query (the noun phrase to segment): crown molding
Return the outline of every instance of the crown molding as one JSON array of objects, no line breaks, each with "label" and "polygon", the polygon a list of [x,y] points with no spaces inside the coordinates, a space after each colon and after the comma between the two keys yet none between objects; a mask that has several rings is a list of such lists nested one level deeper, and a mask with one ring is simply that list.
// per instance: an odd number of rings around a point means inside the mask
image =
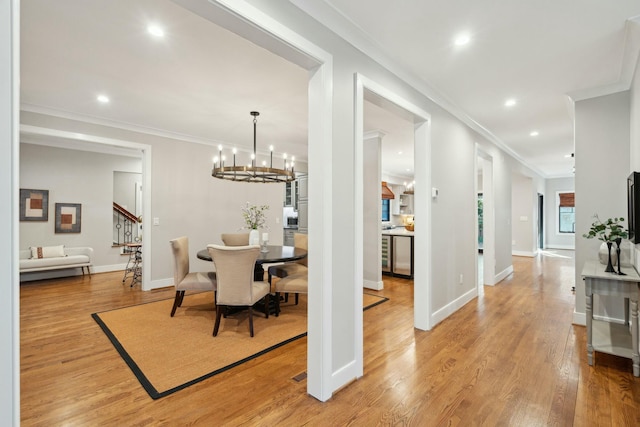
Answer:
[{"label": "crown molding", "polygon": [[[30,104],[21,104],[21,111],[30,112],[40,114],[102,126],[123,130],[175,140],[204,145],[217,148],[219,145],[228,146],[233,145],[226,141],[202,138],[170,131],[106,119],[94,116],[81,114]],[[28,142],[22,134],[21,140],[25,142],[42,145],[52,145],[40,140],[36,142],[32,139]],[[243,153],[252,154],[251,150],[238,147],[237,151]],[[301,159],[297,156],[296,163],[308,164],[306,157]],[[257,154],[268,156],[271,152],[262,150]]]},{"label": "crown molding", "polygon": [[570,108],[572,111],[576,102],[584,100],[613,94],[629,90],[631,86],[640,55],[640,16],[627,19],[625,23],[625,35],[623,55],[618,81],[611,84],[590,88],[583,89],[567,93]]},{"label": "crown molding", "polygon": [[458,119],[519,162],[540,176],[546,178],[546,174],[536,167],[530,164],[489,130],[469,116],[469,114],[451,100],[444,94],[432,87],[420,77],[399,65],[399,61],[395,60],[385,53],[383,49],[376,43],[372,37],[339,11],[328,0],[288,0],[294,5],[363,53],[368,56],[409,85]]}]

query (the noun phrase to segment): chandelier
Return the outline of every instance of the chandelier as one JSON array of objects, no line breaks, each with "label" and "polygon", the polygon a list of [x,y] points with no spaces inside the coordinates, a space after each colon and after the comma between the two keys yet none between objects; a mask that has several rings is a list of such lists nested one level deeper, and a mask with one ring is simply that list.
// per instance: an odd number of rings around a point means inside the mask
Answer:
[{"label": "chandelier", "polygon": [[256,130],[258,111],[253,111],[249,113],[253,116],[253,150],[250,163],[242,166],[236,164],[236,149],[232,149],[233,159],[231,165],[225,165],[226,157],[222,151],[222,145],[218,146],[219,152],[219,156],[213,159],[212,177],[216,178],[234,181],[259,183],[290,182],[295,180],[294,165],[294,156],[288,163],[286,153],[283,157],[283,169],[274,168],[273,163],[273,145],[269,147],[270,151],[269,160],[263,160],[260,165],[257,164],[256,147]]}]

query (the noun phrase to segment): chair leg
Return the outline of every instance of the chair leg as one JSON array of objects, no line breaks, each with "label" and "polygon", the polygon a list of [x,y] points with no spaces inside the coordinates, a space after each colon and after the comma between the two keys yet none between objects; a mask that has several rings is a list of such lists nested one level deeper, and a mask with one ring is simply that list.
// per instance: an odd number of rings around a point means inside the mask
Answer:
[{"label": "chair leg", "polygon": [[278,292],[275,293],[275,298],[276,312],[275,314],[277,318],[279,316],[280,308],[280,293]]},{"label": "chair leg", "polygon": [[176,293],[173,306],[171,313],[171,317],[173,317],[177,308],[177,307],[181,306],[183,295],[184,297],[184,291],[176,291]]},{"label": "chair leg", "polygon": [[216,310],[216,318],[213,334],[214,337],[217,336],[219,328],[220,320],[222,312],[222,307],[218,306]]},{"label": "chair leg", "polygon": [[253,311],[251,307],[248,308],[249,318],[250,336],[252,337],[254,336],[253,321]]},{"label": "chair leg", "polygon": [[295,305],[298,305],[299,301],[299,295],[297,292],[295,295]]},{"label": "chair leg", "polygon": [[270,307],[270,293],[267,293],[264,298],[265,298],[265,316],[268,320],[269,317]]}]

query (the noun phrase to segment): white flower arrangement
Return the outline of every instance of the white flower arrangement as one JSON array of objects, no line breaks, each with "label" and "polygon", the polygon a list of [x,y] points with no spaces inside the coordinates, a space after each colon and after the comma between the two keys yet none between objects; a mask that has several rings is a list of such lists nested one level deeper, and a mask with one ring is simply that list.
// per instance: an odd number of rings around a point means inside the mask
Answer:
[{"label": "white flower arrangement", "polygon": [[246,224],[245,229],[259,229],[268,228],[265,226],[266,222],[266,216],[265,211],[269,209],[269,205],[260,205],[262,206],[253,205],[247,202],[246,207],[242,207],[242,214]]}]

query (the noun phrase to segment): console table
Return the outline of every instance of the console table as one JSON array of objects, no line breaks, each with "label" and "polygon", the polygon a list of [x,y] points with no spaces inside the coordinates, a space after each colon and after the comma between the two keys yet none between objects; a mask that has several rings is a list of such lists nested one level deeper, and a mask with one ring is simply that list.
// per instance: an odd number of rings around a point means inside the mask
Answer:
[{"label": "console table", "polygon": [[[585,281],[587,337],[587,348],[588,364],[593,366],[593,350],[631,359],[633,364],[633,376],[640,377],[640,359],[638,343],[638,299],[640,291],[640,277],[633,267],[622,268],[623,275],[604,272],[605,266],[595,261],[587,261],[583,268],[582,275]],[[622,324],[593,319],[593,294],[620,297],[624,298],[625,308],[625,323]],[[629,330],[629,319],[632,323]],[[629,305],[630,307],[630,320],[629,317]]]}]

